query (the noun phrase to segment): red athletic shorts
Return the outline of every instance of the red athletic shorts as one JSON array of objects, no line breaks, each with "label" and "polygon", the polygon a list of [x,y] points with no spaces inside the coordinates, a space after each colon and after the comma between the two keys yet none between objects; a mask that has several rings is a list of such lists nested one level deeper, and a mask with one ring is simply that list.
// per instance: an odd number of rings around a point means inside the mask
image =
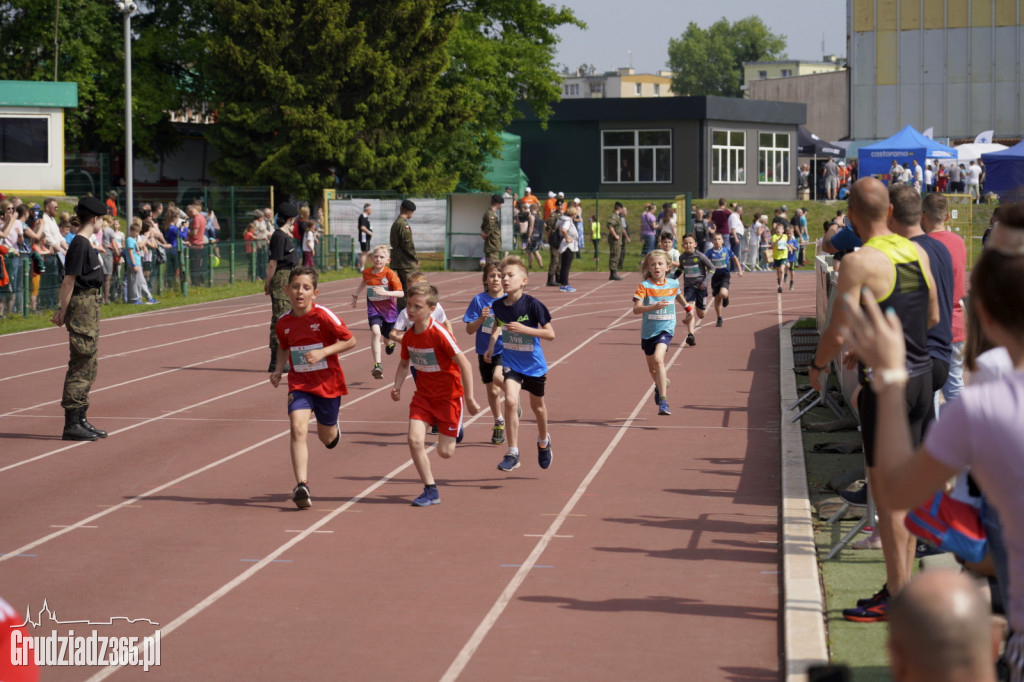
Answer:
[{"label": "red athletic shorts", "polygon": [[447,401],[429,401],[416,392],[411,400],[409,413],[410,419],[421,420],[429,425],[438,424],[439,434],[453,438],[457,437],[462,422],[463,402],[461,396]]}]

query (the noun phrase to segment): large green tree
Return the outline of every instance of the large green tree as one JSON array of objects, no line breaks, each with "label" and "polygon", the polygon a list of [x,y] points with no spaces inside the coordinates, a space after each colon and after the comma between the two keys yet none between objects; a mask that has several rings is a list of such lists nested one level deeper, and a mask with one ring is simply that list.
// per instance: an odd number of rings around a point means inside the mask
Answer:
[{"label": "large green tree", "polygon": [[758,16],[750,16],[732,23],[723,18],[704,30],[692,21],[679,39],[670,39],[668,50],[670,69],[674,72],[673,91],[679,95],[717,95],[733,97],[742,97],[743,62],[783,59],[787,36],[773,34]]}]

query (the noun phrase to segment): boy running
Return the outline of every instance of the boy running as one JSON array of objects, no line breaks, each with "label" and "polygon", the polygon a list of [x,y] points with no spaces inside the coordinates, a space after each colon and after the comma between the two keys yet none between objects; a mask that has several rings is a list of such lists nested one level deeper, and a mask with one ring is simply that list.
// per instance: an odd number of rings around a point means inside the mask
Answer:
[{"label": "boy running", "polygon": [[697,319],[704,319],[706,312],[706,300],[707,288],[714,270],[713,264],[704,254],[697,250],[697,243],[694,234],[688,234],[682,239],[683,251],[679,256],[679,266],[673,275],[673,279],[678,279],[682,276],[684,298],[686,302],[695,306],[695,311],[689,311],[685,320],[688,330],[686,341],[687,346],[695,346],[695,340],[694,334]]},{"label": "boy running", "polygon": [[391,396],[396,402],[401,400],[401,388],[411,364],[417,371],[416,388],[410,405],[408,440],[413,462],[424,485],[424,491],[411,504],[422,507],[441,503],[426,451],[425,442],[427,425],[438,423],[441,428],[436,450],[442,458],[450,458],[454,453],[457,435],[462,425],[463,399],[465,394],[465,407],[472,416],[480,409],[473,397],[470,363],[462,354],[452,335],[430,316],[437,306],[438,294],[436,287],[425,282],[410,285],[406,309],[413,326],[402,338],[401,359],[397,369]]},{"label": "boy running", "polygon": [[[645,278],[633,295],[633,314],[643,314],[641,332],[641,346],[645,354],[649,371],[655,383],[654,399],[660,415],[670,415],[667,393],[667,382],[664,358],[675,330],[676,316],[674,304],[677,299],[689,314],[693,309],[686,302],[679,289],[679,282],[666,276],[669,269],[669,257],[664,250],[657,249],[646,254],[641,266],[641,272]],[[671,243],[671,234],[667,240]]]},{"label": "boy running", "polygon": [[[388,338],[391,342],[400,343],[402,338],[407,330],[412,326],[412,324],[405,309],[398,312],[398,314]],[[441,304],[438,303],[431,316],[437,323],[444,325],[450,334],[454,335],[454,331]],[[426,276],[421,272],[412,272],[406,280],[410,287],[414,284],[427,281]]]},{"label": "boy running", "polygon": [[503,366],[501,339],[497,340],[490,361],[485,361],[484,356],[487,351],[491,334],[494,328],[494,318],[491,312],[491,306],[505,295],[502,285],[502,277],[498,264],[489,263],[484,267],[483,282],[486,291],[477,294],[470,303],[463,317],[468,334],[475,334],[475,346],[478,357],[478,366],[482,380],[486,388],[488,402],[494,421],[491,444],[499,445],[505,443],[505,423],[500,404],[500,392],[504,389]]},{"label": "boy running", "polygon": [[373,266],[362,271],[362,280],[353,296],[352,308],[357,307],[359,295],[365,286],[367,290],[367,312],[371,333],[371,351],[374,364],[370,374],[376,379],[383,379],[383,370],[381,364],[380,348],[382,341],[387,343],[386,351],[389,356],[395,350],[395,343],[390,340],[389,335],[398,315],[397,299],[404,297],[402,285],[397,274],[387,267],[390,257],[390,247],[382,244],[375,247],[372,252]]},{"label": "boy running", "polygon": [[783,279],[786,273],[789,251],[788,239],[785,234],[784,227],[781,223],[774,223],[773,226],[775,233],[771,239],[772,267],[776,270],[778,287],[776,292],[782,294],[782,287]]},{"label": "boy running", "polygon": [[792,225],[785,228],[787,239],[787,243],[789,250],[787,261],[787,274],[789,278],[789,288],[791,291],[794,287],[794,272],[799,250],[799,243],[795,235],[793,226]]},{"label": "boy running", "polygon": [[356,346],[355,339],[345,324],[328,309],[315,303],[318,293],[318,274],[314,268],[297,265],[289,274],[287,291],[292,305],[291,310],[280,317],[276,325],[278,346],[275,366],[270,374],[270,383],[276,388],[281,381],[284,368],[288,364],[288,407],[291,431],[290,452],[296,483],[291,499],[301,510],[312,506],[307,472],[308,450],[306,441],[311,412],[317,418],[317,436],[328,449],[336,447],[340,438],[338,420],[341,396],[348,393],[337,355]]},{"label": "boy running", "polygon": [[524,293],[528,278],[528,271],[521,258],[510,255],[501,262],[502,286],[506,294],[505,298],[494,302],[491,309],[496,321],[483,360],[492,363],[499,335],[501,337],[505,395],[505,420],[509,451],[498,465],[499,470],[509,472],[520,466],[520,457],[518,444],[519,408],[521,389],[530,393],[530,405],[537,421],[538,431],[538,463],[542,469],[548,469],[552,460],[551,438],[547,431],[548,419],[544,399],[546,376],[548,367],[539,340],[554,341],[555,335],[548,309],[535,298]]},{"label": "boy running", "polygon": [[717,318],[716,327],[723,327],[722,308],[729,306],[729,292],[728,288],[731,280],[730,263],[735,264],[739,276],[743,277],[743,269],[738,259],[729,246],[724,246],[724,238],[719,233],[713,236],[713,248],[707,252],[707,256],[715,268],[711,283],[715,309]]}]

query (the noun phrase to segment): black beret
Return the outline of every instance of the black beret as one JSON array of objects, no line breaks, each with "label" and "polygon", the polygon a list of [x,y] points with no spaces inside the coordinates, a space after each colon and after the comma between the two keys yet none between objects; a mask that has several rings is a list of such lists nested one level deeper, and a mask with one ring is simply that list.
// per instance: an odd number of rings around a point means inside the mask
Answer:
[{"label": "black beret", "polygon": [[278,214],[281,218],[286,219],[296,217],[298,214],[298,209],[293,203],[287,202],[278,206]]},{"label": "black beret", "polygon": [[402,211],[416,211],[416,206],[414,202],[408,199],[402,201],[401,206]]},{"label": "black beret", "polygon": [[498,204],[503,204],[504,202],[504,198],[500,195],[496,194],[492,194],[491,199],[491,203],[493,204],[497,203]]},{"label": "black beret", "polygon": [[107,215],[107,206],[99,199],[95,197],[89,196],[81,199],[75,209],[76,215],[90,214],[96,216]]}]

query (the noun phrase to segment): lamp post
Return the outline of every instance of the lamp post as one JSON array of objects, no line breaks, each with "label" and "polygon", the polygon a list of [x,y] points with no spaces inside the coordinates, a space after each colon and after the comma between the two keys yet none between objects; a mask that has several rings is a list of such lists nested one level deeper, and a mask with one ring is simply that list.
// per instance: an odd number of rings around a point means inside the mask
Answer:
[{"label": "lamp post", "polygon": [[130,17],[137,9],[137,3],[133,0],[116,0],[115,5],[118,11],[122,13],[124,20],[125,83],[125,167],[126,197],[125,216],[127,225],[130,225],[133,209],[133,146],[132,123],[131,58],[131,40]]}]

